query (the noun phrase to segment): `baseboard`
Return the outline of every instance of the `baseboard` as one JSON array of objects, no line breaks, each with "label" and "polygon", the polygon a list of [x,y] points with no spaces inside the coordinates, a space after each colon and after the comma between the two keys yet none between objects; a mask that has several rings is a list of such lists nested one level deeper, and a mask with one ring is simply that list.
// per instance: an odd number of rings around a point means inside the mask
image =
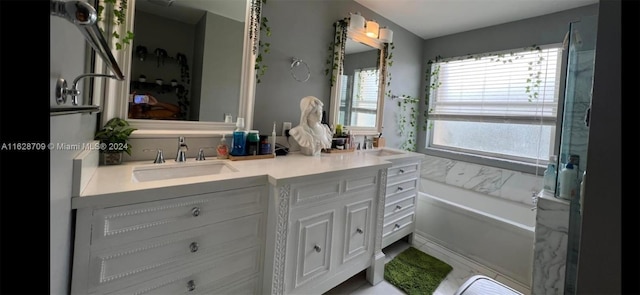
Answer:
[{"label": "baseboard", "polygon": [[530,293],[531,287],[504,274],[492,268],[470,258],[455,252],[444,246],[438,242],[432,239],[429,239],[427,234],[421,232],[416,230],[413,235],[413,245],[417,247],[422,247],[422,249],[426,248],[428,254],[444,261],[452,259],[457,262],[468,266],[472,269],[498,280],[521,292],[528,294]]}]

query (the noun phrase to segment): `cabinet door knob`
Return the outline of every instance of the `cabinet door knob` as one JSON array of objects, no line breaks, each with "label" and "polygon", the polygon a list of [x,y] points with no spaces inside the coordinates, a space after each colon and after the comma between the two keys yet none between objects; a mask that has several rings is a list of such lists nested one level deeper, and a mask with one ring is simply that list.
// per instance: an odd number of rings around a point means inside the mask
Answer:
[{"label": "cabinet door knob", "polygon": [[401,210],[402,208],[402,206],[398,205],[396,207],[397,210]]},{"label": "cabinet door knob", "polygon": [[194,280],[189,280],[187,283],[187,290],[190,292],[195,290],[196,288],[196,286]]},{"label": "cabinet door knob", "polygon": [[200,208],[198,207],[194,207],[191,211],[193,216],[196,217],[200,215]]},{"label": "cabinet door knob", "polygon": [[362,234],[363,232],[363,230],[359,228],[357,228],[356,231],[357,233]]},{"label": "cabinet door knob", "polygon": [[321,248],[317,245],[315,245],[314,248],[316,252],[321,252]]},{"label": "cabinet door knob", "polygon": [[197,252],[199,247],[199,246],[197,242],[192,242],[189,246],[191,252],[194,253],[192,252]]}]

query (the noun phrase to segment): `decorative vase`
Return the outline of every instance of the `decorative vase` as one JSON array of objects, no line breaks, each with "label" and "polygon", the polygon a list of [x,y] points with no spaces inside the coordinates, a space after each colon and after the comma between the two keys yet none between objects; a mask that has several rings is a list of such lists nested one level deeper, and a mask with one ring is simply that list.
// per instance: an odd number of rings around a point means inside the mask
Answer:
[{"label": "decorative vase", "polygon": [[121,152],[103,152],[99,153],[100,157],[100,164],[103,165],[118,165],[122,163],[123,154],[122,150]]}]

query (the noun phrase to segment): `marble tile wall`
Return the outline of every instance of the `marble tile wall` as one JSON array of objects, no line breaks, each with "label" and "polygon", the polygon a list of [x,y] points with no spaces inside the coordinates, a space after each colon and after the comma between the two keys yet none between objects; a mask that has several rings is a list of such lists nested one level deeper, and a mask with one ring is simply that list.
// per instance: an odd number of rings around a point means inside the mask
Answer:
[{"label": "marble tile wall", "polygon": [[542,178],[531,174],[514,171],[475,164],[427,155],[423,160],[421,167],[421,177],[454,186],[470,190],[475,192],[493,196],[528,205],[533,205],[532,198],[533,193],[537,194],[542,188]]},{"label": "marble tile wall", "polygon": [[570,205],[568,201],[563,200],[547,196],[542,196],[538,199],[537,206],[533,270],[532,294],[564,294],[565,286],[565,278],[567,263],[567,252],[569,224],[569,215]]}]

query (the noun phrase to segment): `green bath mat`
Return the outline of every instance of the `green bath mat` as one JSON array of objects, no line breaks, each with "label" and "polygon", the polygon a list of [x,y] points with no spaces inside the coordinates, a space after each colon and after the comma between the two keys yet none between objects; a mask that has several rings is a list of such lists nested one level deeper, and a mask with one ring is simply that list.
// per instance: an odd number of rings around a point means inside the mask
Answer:
[{"label": "green bath mat", "polygon": [[410,247],[399,254],[393,259],[385,265],[384,275],[384,279],[404,292],[409,295],[423,295],[432,294],[447,275],[452,270],[451,266],[413,247]]}]

